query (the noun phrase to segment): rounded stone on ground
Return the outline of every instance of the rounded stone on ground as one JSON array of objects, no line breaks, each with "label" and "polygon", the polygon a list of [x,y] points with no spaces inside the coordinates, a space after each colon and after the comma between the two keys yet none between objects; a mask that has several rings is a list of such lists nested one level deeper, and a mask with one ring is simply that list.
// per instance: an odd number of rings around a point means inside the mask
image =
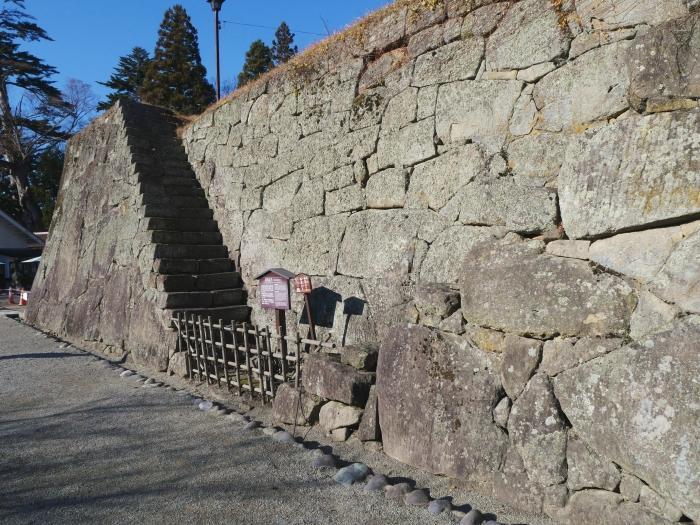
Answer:
[{"label": "rounded stone on ground", "polygon": [[146,385],[156,384],[156,380],[152,378],[148,378],[145,382]]},{"label": "rounded stone on ground", "polygon": [[193,397],[191,401],[193,405],[197,406],[204,401],[202,398],[197,397]]},{"label": "rounded stone on ground", "polygon": [[243,427],[245,431],[246,430],[252,430],[260,427],[261,425],[262,424],[258,421],[250,421]]},{"label": "rounded stone on ground", "polygon": [[365,479],[369,473],[369,468],[365,465],[361,463],[354,463],[351,465],[343,468],[338,471],[334,477],[334,480],[341,485],[348,486]]},{"label": "rounded stone on ground", "polygon": [[206,412],[215,417],[220,417],[226,415],[226,410],[221,408],[219,408],[215,407]]},{"label": "rounded stone on ground", "polygon": [[284,443],[296,443],[295,439],[289,432],[285,431],[278,431],[272,435],[272,439],[277,442]]},{"label": "rounded stone on ground", "polygon": [[430,503],[430,499],[427,491],[423,489],[418,489],[408,493],[404,497],[404,502],[406,505],[421,506],[426,506]]},{"label": "rounded stone on ground", "polygon": [[198,404],[199,411],[200,410],[209,412],[213,407],[214,406],[212,402],[210,401],[203,401]]},{"label": "rounded stone on ground", "polygon": [[381,474],[377,474],[372,476],[365,487],[365,492],[377,492],[383,490],[388,484],[387,477]]},{"label": "rounded stone on ground", "polygon": [[331,455],[323,454],[322,455],[315,457],[313,463],[313,468],[319,469],[326,468],[330,468],[334,469],[337,466],[335,458]]},{"label": "rounded stone on ground", "polygon": [[233,412],[227,415],[227,417],[230,421],[238,423],[247,422],[247,419],[243,416],[237,413]]},{"label": "rounded stone on ground", "polygon": [[403,482],[395,485],[390,485],[386,487],[385,492],[385,496],[389,499],[402,503],[406,494],[412,490],[411,486],[407,483]]},{"label": "rounded stone on ground", "polygon": [[320,457],[326,455],[326,454],[322,449],[318,448],[314,448],[309,450],[310,454],[315,457]]},{"label": "rounded stone on ground", "polygon": [[480,525],[483,521],[483,516],[481,512],[476,509],[472,509],[463,517],[459,524],[460,525]]},{"label": "rounded stone on ground", "polygon": [[452,506],[450,501],[446,499],[439,499],[431,502],[428,507],[428,513],[435,515],[440,514],[444,512],[448,512],[452,510]]},{"label": "rounded stone on ground", "polygon": [[268,436],[272,436],[279,431],[280,431],[280,429],[276,427],[265,427],[262,432],[266,435]]},{"label": "rounded stone on ground", "polygon": [[134,375],[134,372],[130,370],[124,370],[124,371],[120,373],[120,377],[125,378],[129,377]]}]

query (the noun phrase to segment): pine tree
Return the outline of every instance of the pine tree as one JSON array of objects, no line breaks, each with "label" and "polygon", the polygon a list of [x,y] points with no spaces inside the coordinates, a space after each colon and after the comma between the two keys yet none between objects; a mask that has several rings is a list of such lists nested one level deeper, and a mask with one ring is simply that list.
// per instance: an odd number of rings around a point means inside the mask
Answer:
[{"label": "pine tree", "polygon": [[206,70],[202,64],[199,49],[197,32],[184,8],[180,5],[176,5],[167,10],[159,31],[159,37],[153,58],[147,67],[141,97],[147,102],[168,108],[184,114],[193,114],[201,112],[216,99],[214,88],[206,79]]},{"label": "pine tree", "polygon": [[275,39],[272,44],[272,55],[275,66],[285,63],[295,55],[298,51],[297,46],[293,45],[295,36],[290,30],[287,24],[283,21],[275,32]]},{"label": "pine tree", "polygon": [[[57,71],[38,57],[20,48],[23,43],[51,40],[45,31],[34,22],[34,18],[25,12],[24,0],[5,0],[0,10],[0,172],[4,194],[14,189],[14,196],[10,197],[25,226],[32,230],[43,228],[42,211],[33,192],[32,175],[37,158],[45,151],[62,143],[72,131],[66,123],[74,112],[74,107],[64,99],[61,93],[53,84],[51,78]],[[18,101],[13,105],[11,97]]]},{"label": "pine tree", "polygon": [[274,66],[271,49],[261,40],[256,40],[251,45],[246,54],[246,59],[242,70],[238,76],[238,85],[239,87],[244,85],[270,70]]},{"label": "pine tree", "polygon": [[100,103],[97,107],[97,111],[103,111],[109,108],[117,101],[123,99],[129,99],[139,101],[141,97],[139,93],[144,82],[146,68],[150,61],[149,53],[144,49],[140,47],[134,47],[130,53],[126,56],[120,57],[118,64],[110,78],[107,82],[97,82],[113,90],[113,92],[107,95],[107,100]]}]

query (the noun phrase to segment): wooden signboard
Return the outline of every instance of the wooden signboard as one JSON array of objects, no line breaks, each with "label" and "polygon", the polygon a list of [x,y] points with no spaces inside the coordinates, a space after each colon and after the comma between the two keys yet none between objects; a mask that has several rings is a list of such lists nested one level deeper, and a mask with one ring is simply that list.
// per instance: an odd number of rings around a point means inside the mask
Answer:
[{"label": "wooden signboard", "polygon": [[290,310],[289,280],[279,276],[273,275],[268,275],[260,278],[260,288],[261,306],[266,309],[285,310]]}]

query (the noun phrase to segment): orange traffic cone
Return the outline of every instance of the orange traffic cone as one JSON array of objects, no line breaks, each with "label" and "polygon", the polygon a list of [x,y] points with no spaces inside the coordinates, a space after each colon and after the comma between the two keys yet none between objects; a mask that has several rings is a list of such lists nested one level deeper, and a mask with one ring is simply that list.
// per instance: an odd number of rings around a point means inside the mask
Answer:
[{"label": "orange traffic cone", "polygon": [[26,306],[27,304],[28,293],[23,290],[25,289],[21,289],[20,292],[19,305],[22,306]]}]

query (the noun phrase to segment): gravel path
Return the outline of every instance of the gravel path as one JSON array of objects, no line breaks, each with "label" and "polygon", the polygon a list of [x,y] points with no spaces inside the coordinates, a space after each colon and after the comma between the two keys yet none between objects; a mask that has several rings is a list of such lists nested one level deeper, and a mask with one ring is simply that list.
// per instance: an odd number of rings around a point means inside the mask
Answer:
[{"label": "gravel path", "polygon": [[458,523],[451,513],[432,517],[424,508],[401,506],[386,499],[382,493],[366,493],[362,483],[347,488],[333,481],[334,470],[312,468],[313,454],[297,445],[277,442],[260,430],[244,430],[244,423],[198,410],[190,397],[164,387],[147,388],[134,377],[124,379],[108,362],[58,342],[12,320],[0,317],[0,523],[157,523],[324,524],[387,524]]}]

